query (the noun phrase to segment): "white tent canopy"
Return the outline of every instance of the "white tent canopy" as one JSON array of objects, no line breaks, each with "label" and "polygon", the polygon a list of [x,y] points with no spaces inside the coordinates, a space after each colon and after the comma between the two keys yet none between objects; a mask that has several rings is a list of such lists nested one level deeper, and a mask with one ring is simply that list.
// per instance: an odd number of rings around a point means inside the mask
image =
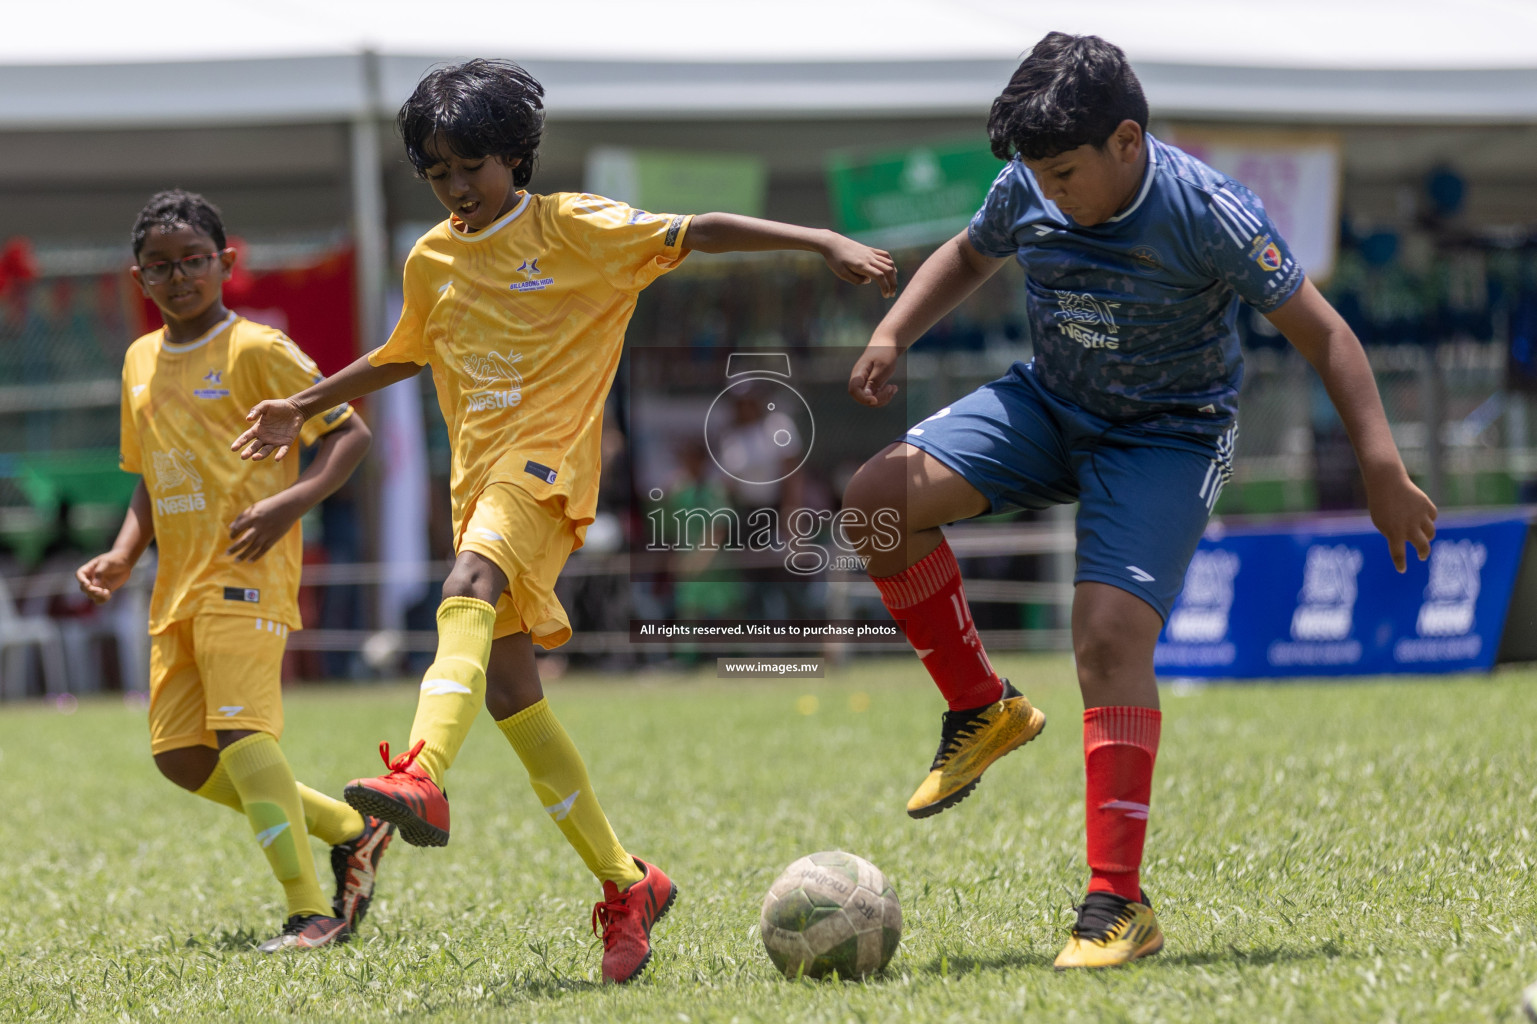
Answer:
[{"label": "white tent canopy", "polygon": [[550,115],[558,118],[800,116],[951,114],[985,109],[1025,49],[1050,29],[1098,33],[1122,46],[1135,63],[1157,114],[1170,117],[1247,117],[1292,121],[1537,122],[1537,4],[1508,0],[1350,0],[1294,0],[1282,7],[1201,0],[1083,0],[1069,7],[1008,0],[783,0],[774,4],[723,0],[601,0],[547,7],[467,0],[440,9],[416,0],[222,0],[182,10],[174,19],[136,5],[83,0],[61,8],[10,4],[0,45],[0,130],[350,120],[393,110],[428,66],[469,55],[510,57],[526,64],[547,86]]}]

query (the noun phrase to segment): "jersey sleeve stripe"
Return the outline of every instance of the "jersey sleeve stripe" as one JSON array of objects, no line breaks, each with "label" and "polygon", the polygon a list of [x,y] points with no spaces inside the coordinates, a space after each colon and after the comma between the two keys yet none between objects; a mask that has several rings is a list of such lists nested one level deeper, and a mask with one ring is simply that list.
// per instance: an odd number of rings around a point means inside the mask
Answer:
[{"label": "jersey sleeve stripe", "polygon": [[1217,196],[1214,193],[1211,208],[1218,222],[1232,239],[1235,245],[1240,249],[1244,248],[1245,242],[1231,221],[1231,214],[1225,212]]},{"label": "jersey sleeve stripe", "polygon": [[1220,190],[1213,195],[1226,208],[1235,214],[1240,226],[1247,225],[1249,230],[1257,231],[1261,230],[1262,226],[1258,218],[1244,207],[1233,195],[1225,190]]}]

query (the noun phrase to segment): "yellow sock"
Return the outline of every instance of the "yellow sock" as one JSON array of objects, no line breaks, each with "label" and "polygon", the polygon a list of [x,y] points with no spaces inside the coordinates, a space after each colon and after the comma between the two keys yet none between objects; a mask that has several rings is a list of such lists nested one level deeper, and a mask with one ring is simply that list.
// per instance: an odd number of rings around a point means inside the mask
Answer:
[{"label": "yellow sock", "polygon": [[289,917],[299,914],[333,914],[330,902],[321,892],[304,822],[303,805],[291,770],[275,738],[265,733],[255,733],[223,748],[219,758],[241,800],[247,816],[276,876],[286,893]]},{"label": "yellow sock", "polygon": [[194,791],[195,795],[227,807],[239,813],[244,813],[244,806],[239,795],[236,791],[222,760],[217,761],[215,767],[201,787]]},{"label": "yellow sock", "polygon": [[307,832],[328,845],[333,846],[358,838],[363,830],[363,818],[359,812],[344,802],[328,796],[300,783],[296,785],[301,798]]},{"label": "yellow sock", "polygon": [[549,814],[595,876],[601,880],[612,881],[622,890],[644,876],[618,841],[593,791],[582,757],[543,699],[497,724],[525,765],[534,791]]},{"label": "yellow sock", "polygon": [[[363,819],[359,812],[345,803],[330,797],[302,784],[297,784],[303,807],[307,831],[311,835],[332,846],[357,838],[363,830]],[[221,759],[208,778],[194,794],[244,814],[244,806]]]},{"label": "yellow sock", "polygon": [[407,750],[421,740],[426,742],[416,761],[440,787],[484,700],[486,675],[495,620],[494,606],[470,597],[449,597],[440,604],[437,615],[439,641],[436,658],[425,673]]}]

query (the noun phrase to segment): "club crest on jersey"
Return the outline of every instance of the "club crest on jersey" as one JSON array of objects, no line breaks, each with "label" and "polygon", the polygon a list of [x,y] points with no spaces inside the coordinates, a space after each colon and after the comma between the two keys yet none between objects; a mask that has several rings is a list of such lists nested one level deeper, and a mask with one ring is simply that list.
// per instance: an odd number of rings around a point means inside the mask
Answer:
[{"label": "club crest on jersey", "polygon": [[1059,308],[1054,313],[1064,334],[1070,339],[1089,349],[1119,349],[1118,328],[1112,312],[1121,303],[1107,302],[1088,293],[1057,292]]},{"label": "club crest on jersey", "polygon": [[216,370],[211,370],[200,379],[208,386],[194,389],[193,393],[196,398],[203,399],[217,399],[229,397],[230,391],[222,386],[222,371]]},{"label": "club crest on jersey", "polygon": [[1157,250],[1151,246],[1143,244],[1133,248],[1128,254],[1135,263],[1138,270],[1152,272],[1161,269],[1162,261]]},{"label": "club crest on jersey", "polygon": [[[194,465],[195,457],[191,450],[173,448],[165,451],[151,452],[151,473],[154,479],[154,489],[162,495],[157,497],[155,509],[158,514],[169,515],[205,510],[207,501],[202,493],[203,478]],[[188,490],[192,493],[170,493],[184,490]]]},{"label": "club crest on jersey", "polygon": [[1278,244],[1274,241],[1273,236],[1267,234],[1255,238],[1248,255],[1266,272],[1273,272],[1279,270],[1283,263],[1283,257]]},{"label": "club crest on jersey", "polygon": [[492,351],[489,355],[469,354],[462,361],[462,368],[480,390],[467,396],[468,411],[512,408],[520,404],[523,379],[515,364],[521,361],[522,353],[512,352],[506,355]]},{"label": "club crest on jersey", "polygon": [[553,276],[545,276],[539,265],[539,256],[529,260],[524,260],[515,272],[523,275],[525,280],[514,282],[509,286],[512,291],[521,292],[542,291],[554,282]]}]

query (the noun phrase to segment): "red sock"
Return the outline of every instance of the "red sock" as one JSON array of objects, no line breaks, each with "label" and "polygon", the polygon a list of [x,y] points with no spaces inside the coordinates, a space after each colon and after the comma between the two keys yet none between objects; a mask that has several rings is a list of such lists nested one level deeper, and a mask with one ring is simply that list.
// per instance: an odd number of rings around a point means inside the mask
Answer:
[{"label": "red sock", "polygon": [[1086,820],[1088,863],[1092,872],[1088,891],[1112,892],[1132,901],[1141,901],[1139,871],[1143,852],[1153,773],[1160,733],[1161,713],[1157,709],[1129,706],[1088,708],[1084,714],[1084,740],[1086,771]]},{"label": "red sock", "polygon": [[898,622],[952,710],[972,709],[996,702],[1003,693],[1003,683],[991,667],[972,620],[954,554],[944,540],[937,549],[906,570],[892,576],[873,579],[888,610]]}]

